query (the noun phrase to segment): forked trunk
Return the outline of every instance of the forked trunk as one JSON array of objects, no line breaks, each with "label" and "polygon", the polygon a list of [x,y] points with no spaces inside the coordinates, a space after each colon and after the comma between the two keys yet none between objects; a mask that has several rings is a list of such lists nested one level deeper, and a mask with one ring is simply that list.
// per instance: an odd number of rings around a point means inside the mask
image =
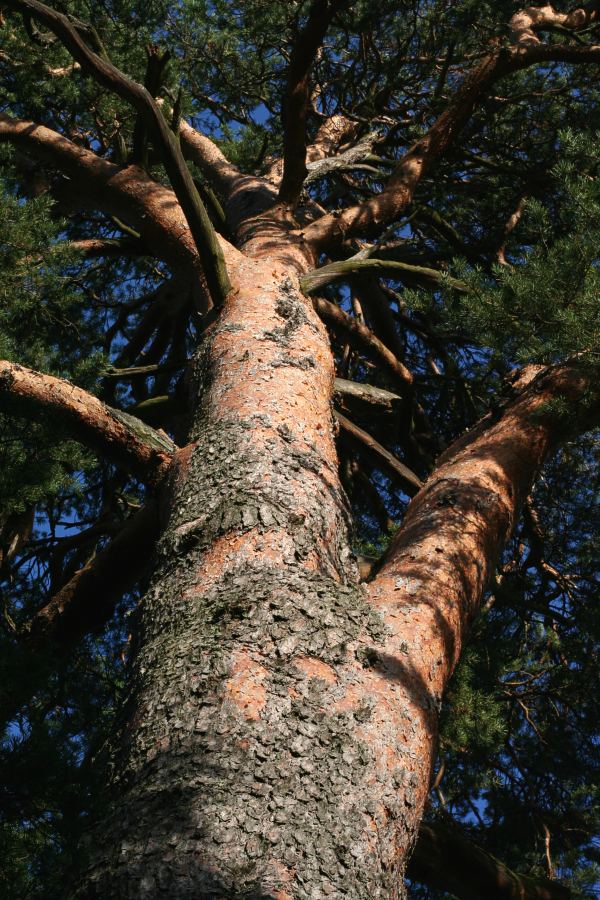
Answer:
[{"label": "forked trunk", "polygon": [[428,793],[439,703],[496,560],[540,464],[564,430],[548,402],[560,394],[575,401],[586,390],[587,378],[569,367],[525,371],[504,411],[487,418],[453,445],[414,500],[378,574],[369,587],[360,584],[349,546],[348,509],[338,478],[331,404],[334,368],[326,333],[309,300],[298,289],[295,272],[264,260],[239,259],[235,287],[197,354],[191,392],[195,408],[191,442],[173,466],[155,575],[141,608],[126,708],[113,760],[111,808],[92,839],[92,863],[77,897],[130,898],[260,897],[265,898],[398,898],[404,896],[403,873]]}]

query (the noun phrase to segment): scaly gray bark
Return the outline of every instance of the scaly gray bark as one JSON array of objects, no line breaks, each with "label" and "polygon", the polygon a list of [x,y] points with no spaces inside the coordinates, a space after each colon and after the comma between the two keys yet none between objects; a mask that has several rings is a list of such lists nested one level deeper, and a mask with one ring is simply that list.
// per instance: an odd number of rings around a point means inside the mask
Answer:
[{"label": "scaly gray bark", "polygon": [[[264,272],[263,290],[239,291],[199,352],[196,364],[200,393],[191,447],[174,478],[167,526],[159,547],[157,572],[142,606],[127,709],[114,766],[112,811],[92,840],[93,863],[79,897],[320,897],[332,886],[349,898],[394,896],[400,882],[387,853],[360,840],[366,821],[381,801],[382,784],[370,784],[372,753],[357,735],[356,724],[369,716],[368,706],[350,714],[334,706],[323,708],[321,694],[335,665],[359,650],[358,641],[382,643],[381,619],[369,609],[349,552],[345,498],[338,483],[333,446],[325,432],[319,446],[312,439],[328,419],[333,370],[326,337],[310,303],[287,278],[276,282]],[[390,804],[396,804],[394,780],[383,788]]]}]

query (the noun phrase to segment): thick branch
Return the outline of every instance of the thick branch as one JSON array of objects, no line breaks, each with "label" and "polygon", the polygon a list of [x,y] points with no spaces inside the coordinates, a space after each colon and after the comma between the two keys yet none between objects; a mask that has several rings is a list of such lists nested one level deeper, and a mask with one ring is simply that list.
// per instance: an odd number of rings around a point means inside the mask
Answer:
[{"label": "thick branch", "polygon": [[90,49],[67,17],[34,0],[12,0],[7,6],[20,11],[28,11],[41,21],[55,33],[72,55],[97,82],[132,104],[136,108],[149,130],[160,153],[178,201],[183,211],[200,256],[211,295],[215,304],[220,305],[229,291],[230,285],[222,251],[214,229],[183,158],[179,143],[168,126],[159,107],[148,90],[125,75],[109,62]]},{"label": "thick branch", "polygon": [[461,900],[480,900],[485,897],[489,900],[569,900],[571,893],[570,889],[552,881],[516,873],[482,848],[469,841],[454,830],[438,825],[422,824],[419,830],[419,837],[407,871],[409,878],[448,892]]},{"label": "thick branch", "polygon": [[162,475],[170,463],[175,446],[167,436],[158,432],[131,416],[107,406],[91,394],[62,379],[31,370],[11,362],[0,361],[0,404],[5,408],[8,404],[14,414],[27,416],[40,410],[48,411],[69,430],[73,437],[84,443],[100,454],[124,466],[145,480],[154,482]]},{"label": "thick branch", "polygon": [[[29,154],[53,166],[68,178],[68,202],[80,208],[98,209],[131,222],[139,233],[144,244],[152,254],[174,266],[201,271],[197,249],[173,191],[155,181],[142,169],[136,166],[120,167],[75,144],[58,132],[33,122],[19,119],[0,113],[0,142],[7,141],[23,149]],[[231,253],[232,249],[222,240],[223,251]]]},{"label": "thick branch", "polygon": [[[547,368],[528,367],[514,387],[515,397],[504,409],[491,414],[449,448],[441,458],[437,469],[410,505],[404,521],[371,588],[374,602],[390,613],[392,631],[411,634],[412,660],[415,669],[425,674],[433,696],[440,696],[458,658],[469,624],[478,609],[484,591],[502,549],[513,528],[519,508],[530,491],[535,476],[551,450],[569,435],[571,427],[552,407],[561,397],[574,409],[591,387],[591,372],[571,365]],[[585,428],[600,416],[598,398],[588,406]]]},{"label": "thick branch", "polygon": [[207,180],[219,193],[226,201],[231,193],[245,176],[233,164],[228,161],[222,152],[213,141],[203,135],[182,119],[179,124],[179,135],[184,156],[195,164]]},{"label": "thick branch", "polygon": [[279,198],[282,202],[293,205],[297,202],[307,173],[306,164],[306,124],[309,96],[309,75],[317,53],[329,25],[335,13],[345,5],[345,0],[314,0],[310,8],[306,25],[298,36],[292,51],[288,68],[286,88],[282,103],[283,137],[284,160],[283,167],[283,176],[279,192]]},{"label": "thick branch", "polygon": [[[206,180],[218,193],[222,201],[228,227],[233,233],[237,233],[239,227],[247,220],[251,220],[277,205],[277,190],[268,177],[261,177],[240,172],[236,166],[229,162],[219,148],[208,138],[197,131],[182,119],[179,124],[179,136],[184,156],[197,166]],[[239,236],[243,242],[243,231]]]},{"label": "thick branch", "polygon": [[360,127],[357,122],[341,114],[334,114],[326,119],[319,127],[313,143],[307,149],[307,158],[311,163],[333,155],[344,145],[355,139]]}]

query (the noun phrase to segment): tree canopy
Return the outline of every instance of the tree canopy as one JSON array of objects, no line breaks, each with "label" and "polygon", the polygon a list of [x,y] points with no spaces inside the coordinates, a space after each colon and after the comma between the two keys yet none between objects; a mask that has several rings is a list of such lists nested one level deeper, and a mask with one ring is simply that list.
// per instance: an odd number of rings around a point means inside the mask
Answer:
[{"label": "tree canopy", "polygon": [[[426,829],[409,872],[413,897],[473,896],[474,858],[455,852],[456,882],[437,877],[435,844],[456,838],[484,849],[492,865],[533,878],[527,896],[569,896],[542,892],[556,878],[577,898],[596,896],[598,881],[598,695],[599,454],[595,424],[600,342],[600,4],[523,9],[515,2],[396,0],[369,2],[67,0],[49,5],[27,0],[0,4],[0,567],[3,625],[0,635],[0,701],[5,729],[0,751],[0,891],[6,898],[60,898],[85,852],[86,825],[102,805],[106,746],[123,692],[140,596],[147,583],[158,526],[154,486],[189,429],[190,358],[216,319],[230,285],[218,238],[239,242],[250,188],[257,217],[277,206],[297,244],[314,241],[315,262],[299,279],[330,334],[336,365],[334,400],[341,479],[352,505],[355,548],[365,580],[371,578],[411,502],[446,447],[482,420],[497,421],[520,388],[522,372],[542,379],[547,367],[578,365],[587,385],[576,401],[560,390],[539,414],[559,419],[562,439],[525,500],[442,703],[439,749],[425,817]],[[189,229],[179,242],[152,221],[150,184],[166,191],[156,200],[169,216],[166,188],[173,188]],[[95,399],[108,425],[86,420],[76,387]],[[30,370],[55,378],[42,399]],[[79,605],[66,625],[54,611],[67,608],[73,596]]]}]

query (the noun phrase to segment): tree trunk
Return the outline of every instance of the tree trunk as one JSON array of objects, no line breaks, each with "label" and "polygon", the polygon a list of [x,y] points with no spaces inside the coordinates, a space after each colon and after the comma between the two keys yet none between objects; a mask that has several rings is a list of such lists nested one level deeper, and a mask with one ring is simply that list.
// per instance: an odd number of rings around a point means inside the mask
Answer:
[{"label": "tree trunk", "polygon": [[[356,669],[368,664],[385,636],[381,618],[369,606],[349,549],[347,503],[338,479],[331,408],[333,362],[324,328],[291,276],[264,262],[250,263],[196,357],[195,421],[191,445],[183,451],[169,489],[168,518],[159,548],[157,570],[141,609],[127,708],[113,764],[111,812],[92,842],[93,864],[79,896],[197,898],[201,896],[308,897],[388,897],[402,894],[400,861],[412,839],[411,785],[405,785],[402,754],[381,769],[366,731],[371,711],[367,696],[357,707],[351,691]],[[396,825],[380,832],[381,815]]]},{"label": "tree trunk", "polygon": [[335,371],[326,333],[309,300],[300,292],[294,271],[267,260],[239,260],[234,288],[196,355],[190,389],[195,412],[190,443],[172,466],[163,499],[165,523],[154,578],[141,607],[130,674],[129,694],[113,752],[110,808],[91,840],[91,864],[77,897],[124,898],[260,897],[267,898],[398,898],[404,896],[403,875],[428,793],[440,700],[495,561],[536,472],[557,436],[557,421],[544,410],[557,391],[566,396],[582,392],[586,380],[568,369],[526,371],[508,408],[483,421],[447,451],[434,475],[417,495],[376,579],[361,586],[350,548],[346,500],[338,478],[331,404]]}]

